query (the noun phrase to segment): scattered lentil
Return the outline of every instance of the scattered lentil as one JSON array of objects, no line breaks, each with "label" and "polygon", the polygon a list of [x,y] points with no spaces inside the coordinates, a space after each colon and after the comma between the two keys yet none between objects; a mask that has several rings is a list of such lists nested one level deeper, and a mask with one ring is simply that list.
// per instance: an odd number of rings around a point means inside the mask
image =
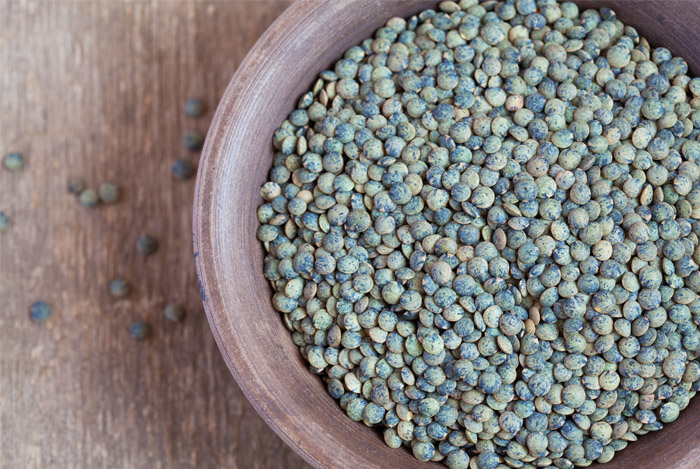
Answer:
[{"label": "scattered lentil", "polygon": [[110,204],[115,203],[118,201],[120,194],[120,190],[118,186],[114,183],[110,182],[104,182],[99,185],[97,192],[99,197],[102,202]]},{"label": "scattered lentil", "polygon": [[149,235],[142,235],[137,241],[137,250],[145,256],[155,253],[158,248],[158,243],[156,239]]},{"label": "scattered lentil", "polygon": [[110,283],[109,290],[111,296],[120,299],[126,297],[129,293],[130,289],[129,285],[124,278],[119,277],[115,279]]},{"label": "scattered lentil", "polygon": [[24,164],[24,159],[21,153],[13,152],[6,155],[4,159],[4,164],[5,168],[11,171],[19,171],[23,168]]},{"label": "scattered lentil", "polygon": [[205,139],[204,135],[197,131],[187,131],[183,139],[183,142],[186,149],[190,151],[198,151],[202,149]]},{"label": "scattered lentil", "polygon": [[185,310],[183,306],[176,304],[171,303],[165,306],[164,313],[165,317],[171,321],[175,322],[179,321],[183,319],[185,315]]},{"label": "scattered lentil", "polygon": [[86,182],[81,178],[71,178],[68,183],[68,189],[70,193],[79,196],[87,187]]},{"label": "scattered lentil", "polygon": [[52,313],[52,307],[47,302],[43,301],[38,301],[31,306],[30,311],[30,315],[31,319],[37,322],[44,322],[49,319]]},{"label": "scattered lentil", "polygon": [[199,98],[191,98],[186,102],[184,110],[185,110],[185,114],[189,117],[194,118],[199,118],[204,114],[206,106],[203,100]]},{"label": "scattered lentil", "polygon": [[89,208],[94,208],[99,204],[100,200],[98,193],[93,189],[84,189],[81,193],[79,198],[80,202],[84,207]]},{"label": "scattered lentil", "polygon": [[190,178],[194,175],[196,171],[196,167],[190,160],[185,158],[177,159],[172,168],[172,172],[174,177],[181,180],[185,180]]},{"label": "scattered lentil", "polygon": [[150,334],[150,326],[146,323],[140,320],[139,320],[132,323],[129,328],[129,332],[132,337],[136,340],[140,341],[146,339]]}]

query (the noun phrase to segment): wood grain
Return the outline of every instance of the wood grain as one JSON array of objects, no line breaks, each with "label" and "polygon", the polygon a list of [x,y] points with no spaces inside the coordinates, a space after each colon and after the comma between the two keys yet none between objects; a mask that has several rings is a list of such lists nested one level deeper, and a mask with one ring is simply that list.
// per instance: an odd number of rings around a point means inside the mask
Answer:
[{"label": "wood grain", "polygon": [[[0,169],[0,209],[12,217],[12,227],[0,237],[0,468],[251,468],[306,467],[303,462],[272,433],[241,393],[221,358],[203,313],[193,266],[191,240],[191,205],[195,181],[175,182],[169,172],[175,158],[186,156],[180,138],[189,129],[205,131],[224,88],[252,44],[290,2],[217,1],[0,1],[0,153],[17,150],[26,154],[27,168],[16,175]],[[81,175],[93,186],[110,179],[123,186],[123,197],[119,204],[87,211],[65,190],[68,178]],[[28,305],[41,298],[53,304],[54,315],[44,326],[29,321]],[[122,274],[133,284],[130,298],[114,302],[106,292],[109,280]],[[181,112],[186,98],[201,95],[209,105],[207,116],[194,122]],[[158,253],[145,260],[134,250],[137,236],[147,232],[161,240]],[[146,343],[136,343],[128,335],[127,326],[139,317],[152,323],[154,334]],[[184,303],[189,313],[183,324],[172,324],[163,318],[162,307],[171,300]]]},{"label": "wood grain", "polygon": [[[301,0],[289,8],[261,39],[233,78],[216,113],[205,149],[205,158],[198,176],[194,215],[196,264],[206,310],[218,343],[229,367],[248,398],[277,433],[315,467],[410,468],[442,467],[417,462],[408,452],[389,449],[376,432],[359,423],[350,422],[317,377],[308,372],[279,317],[270,304],[269,288],[262,274],[262,249],[255,239],[257,224],[255,209],[260,204],[259,185],[265,180],[272,157],[270,135],[292,108],[299,95],[311,86],[313,76],[334,62],[346,48],[360,41],[392,15],[404,16],[436,3],[431,1],[367,0]],[[607,1],[585,1],[586,5],[613,6],[623,20],[628,20],[642,33],[689,59],[694,71],[700,64],[697,36],[700,19],[700,0],[611,0]],[[699,467],[700,405],[696,399],[677,421],[660,432],[644,437],[616,456],[612,463],[593,467],[618,468],[666,468],[691,469]]]}]

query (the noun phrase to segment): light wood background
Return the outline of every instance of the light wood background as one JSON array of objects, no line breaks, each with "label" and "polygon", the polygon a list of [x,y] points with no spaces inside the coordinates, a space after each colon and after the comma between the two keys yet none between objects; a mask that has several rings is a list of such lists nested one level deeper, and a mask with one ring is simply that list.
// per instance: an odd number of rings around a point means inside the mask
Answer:
[{"label": "light wood background", "polygon": [[[187,155],[180,140],[187,129],[205,131],[217,102],[246,51],[290,2],[166,0],[138,1],[0,1],[0,154],[18,150],[26,156],[26,169],[15,174],[0,168],[0,210],[12,217],[11,228],[0,236],[0,468],[298,468],[307,466],[271,432],[242,395],[220,356],[203,313],[196,286],[191,247],[191,210],[194,181],[180,182],[170,176],[173,160]],[[92,188],[109,179],[124,188],[120,203],[87,211],[65,190],[69,177],[82,176]],[[29,321],[28,307],[40,298],[53,304],[54,314],[45,325]],[[187,97],[201,96],[210,105],[205,118],[190,120],[182,112]],[[148,232],[160,240],[159,252],[144,260],[134,249],[137,237]],[[108,294],[109,280],[121,274],[133,285],[129,298],[115,302]],[[131,340],[127,328],[136,318],[148,321],[154,329],[151,338],[142,344]],[[189,313],[183,323],[169,323],[162,315],[163,304],[173,301],[185,304]]]}]

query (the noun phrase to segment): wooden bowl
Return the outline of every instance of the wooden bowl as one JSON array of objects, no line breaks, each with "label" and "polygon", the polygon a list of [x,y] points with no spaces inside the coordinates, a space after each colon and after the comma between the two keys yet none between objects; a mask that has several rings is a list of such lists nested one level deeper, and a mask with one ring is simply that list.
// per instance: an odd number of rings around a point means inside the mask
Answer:
[{"label": "wooden bowl", "polygon": [[[263,250],[256,238],[256,210],[261,202],[259,187],[266,179],[272,160],[271,134],[294,108],[298,97],[312,85],[317,74],[335,62],[347,48],[368,37],[391,16],[408,16],[428,7],[435,7],[437,1],[301,0],[289,7],[256,44],[238,70],[224,94],[208,134],[197,181],[194,215],[194,248],[201,295],[214,336],[228,366],[248,399],[274,431],[309,463],[318,468],[420,468],[445,466],[418,462],[408,451],[387,448],[379,432],[351,421],[327,393],[322,381],[308,370],[281,319],[271,306],[271,290],[262,274]],[[663,45],[689,60],[692,70],[700,71],[700,0],[593,0],[576,2],[586,7],[612,6],[622,20],[638,29],[654,45]],[[617,455],[605,468],[700,468],[700,408],[696,399],[677,421],[658,432],[645,436]]]}]

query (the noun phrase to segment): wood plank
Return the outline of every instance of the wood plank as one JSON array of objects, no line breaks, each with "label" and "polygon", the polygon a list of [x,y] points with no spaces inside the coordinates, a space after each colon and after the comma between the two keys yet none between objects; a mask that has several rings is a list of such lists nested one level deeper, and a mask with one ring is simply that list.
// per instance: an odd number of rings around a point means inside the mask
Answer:
[{"label": "wood plank", "polygon": [[[119,2],[77,1],[0,1],[0,152],[21,151],[28,164],[17,175],[0,169],[0,209],[12,217],[12,226],[0,239],[0,467],[164,468],[169,467],[307,467],[260,419],[235,384],[218,351],[201,308],[193,267],[191,243],[191,203],[195,181],[178,182],[170,174],[173,160],[187,155],[180,140],[187,129],[205,130],[217,102],[238,64],[257,38],[288,5],[288,1],[141,1]],[[87,211],[65,190],[69,177],[83,176],[91,187],[110,179],[124,188],[121,202]],[[46,324],[33,324],[28,317],[28,307],[39,298],[52,303],[55,312]],[[205,118],[194,121],[183,116],[183,103],[191,96],[202,96],[210,107]],[[147,232],[159,238],[160,250],[146,260],[135,251],[136,238]],[[121,274],[133,285],[129,298],[115,301],[108,296],[109,280]],[[141,344],[128,336],[129,323],[142,318],[153,324],[153,337]],[[182,302],[189,312],[182,324],[169,323],[161,314],[165,302]]]}]

